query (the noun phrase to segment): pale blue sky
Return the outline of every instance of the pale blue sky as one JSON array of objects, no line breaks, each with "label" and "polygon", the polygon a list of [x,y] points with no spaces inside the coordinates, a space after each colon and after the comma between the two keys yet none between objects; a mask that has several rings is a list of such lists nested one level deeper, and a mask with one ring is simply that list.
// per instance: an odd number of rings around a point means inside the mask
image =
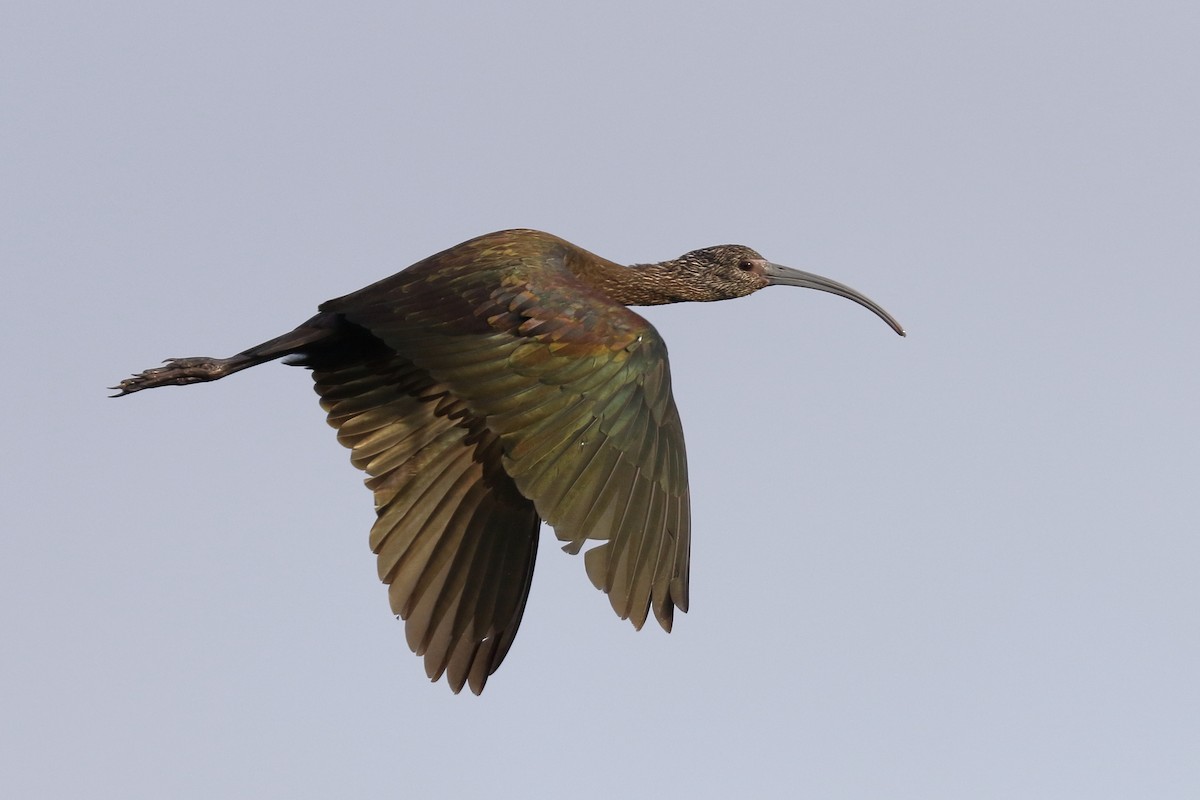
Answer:
[{"label": "pale blue sky", "polygon": [[[49,798],[436,797],[1193,798],[1200,795],[1200,385],[1195,300],[1200,291],[1200,6],[1187,2],[603,3],[418,4],[414,3],[10,3],[0,15],[0,258],[5,274],[2,638],[0,796]],[[902,340],[865,310],[827,294],[777,288],[737,302],[646,310],[669,344],[693,487],[692,609],[670,634],[631,630],[546,532],[528,609],[513,650],[481,699],[429,684],[388,609],[367,544],[372,499],[326,425],[305,371],[272,364],[217,383],[108,401],[103,388],[168,356],[229,354],[293,327],[321,303],[476,234],[512,226],[541,227],[619,262],[661,260],[701,246],[735,241],[866,291],[909,328]]]}]

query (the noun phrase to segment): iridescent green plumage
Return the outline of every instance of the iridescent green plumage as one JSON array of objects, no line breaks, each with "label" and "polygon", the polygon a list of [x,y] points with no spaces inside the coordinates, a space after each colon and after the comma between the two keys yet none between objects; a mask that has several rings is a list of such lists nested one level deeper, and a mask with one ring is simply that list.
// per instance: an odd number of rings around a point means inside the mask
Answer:
[{"label": "iridescent green plumage", "polygon": [[628,268],[609,262],[549,234],[516,229],[479,237],[424,260],[385,280],[321,305],[319,314],[295,330],[228,359],[181,359],[121,382],[121,394],[155,386],[212,380],[282,355],[311,368],[321,401],[355,465],[368,473],[378,515],[370,540],[394,612],[405,619],[408,644],[424,658],[431,679],[445,674],[456,693],[467,683],[478,694],[507,653],[521,619],[532,576],[540,521],[548,522],[569,553],[578,553],[589,539],[601,542],[584,553],[587,574],[621,616],[640,628],[650,613],[669,631],[675,609],[688,610],[690,511],[682,427],[671,393],[665,343],[650,323],[624,306],[739,297],[775,283],[808,286],[850,297],[874,310],[902,334],[898,325],[871,301],[832,281],[771,264],[747,247],[728,245],[693,252],[671,261]]}]

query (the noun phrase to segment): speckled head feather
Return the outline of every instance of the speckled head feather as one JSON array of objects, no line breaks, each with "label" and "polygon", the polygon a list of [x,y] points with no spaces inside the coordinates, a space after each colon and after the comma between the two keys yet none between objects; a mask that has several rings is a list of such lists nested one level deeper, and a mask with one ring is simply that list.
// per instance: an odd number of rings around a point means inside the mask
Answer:
[{"label": "speckled head feather", "polygon": [[653,302],[642,301],[636,304],[650,304],[685,301],[706,302],[743,297],[770,285],[764,271],[767,261],[756,251],[743,245],[725,244],[691,251],[675,259],[654,264],[634,265],[633,269],[648,278],[661,297]]}]

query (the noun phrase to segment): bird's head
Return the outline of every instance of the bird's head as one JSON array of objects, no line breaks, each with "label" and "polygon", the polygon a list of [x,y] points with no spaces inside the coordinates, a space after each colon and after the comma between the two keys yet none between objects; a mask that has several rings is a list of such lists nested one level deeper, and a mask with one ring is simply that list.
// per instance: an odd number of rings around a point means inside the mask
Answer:
[{"label": "bird's head", "polygon": [[898,322],[879,305],[854,289],[827,278],[770,262],[753,249],[742,245],[719,245],[689,252],[669,263],[681,284],[686,287],[679,298],[694,301],[714,301],[745,296],[766,287],[776,285],[795,286],[829,292],[851,300],[871,310],[903,337],[905,332]]},{"label": "bird's head", "polygon": [[740,245],[719,245],[689,252],[671,262],[679,279],[686,282],[688,299],[695,301],[713,301],[746,296],[770,284],[763,269],[769,262],[753,249]]}]

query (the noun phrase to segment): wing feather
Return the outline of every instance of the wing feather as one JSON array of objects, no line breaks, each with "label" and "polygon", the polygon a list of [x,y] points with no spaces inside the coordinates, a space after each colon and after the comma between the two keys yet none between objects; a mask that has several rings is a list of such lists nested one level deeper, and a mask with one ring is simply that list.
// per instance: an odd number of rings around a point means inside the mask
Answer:
[{"label": "wing feather", "polygon": [[[594,584],[607,593],[616,612],[640,627],[651,609],[662,627],[670,629],[674,609],[686,610],[690,540],[686,464],[682,429],[672,394],[665,346],[656,330],[639,315],[607,299],[565,267],[572,253],[544,240],[532,243],[475,241],[404,271],[384,284],[321,306],[378,337],[391,351],[402,355],[453,398],[461,400],[499,444],[500,466],[570,552],[579,552],[587,538],[601,542],[585,554],[586,571]],[[383,443],[403,441],[379,431],[389,412],[362,410],[342,424],[379,460]],[[456,648],[448,658],[470,674],[473,655]],[[486,604],[475,612],[487,616]]]},{"label": "wing feather", "polygon": [[369,475],[366,482],[375,495],[377,517],[370,538],[381,578],[388,585],[391,610],[405,620],[406,639],[414,652],[425,657],[426,673],[435,680],[444,675],[455,693],[467,684],[477,694],[504,658],[521,621],[533,570],[540,519],[532,502],[523,497],[502,467],[500,442],[463,402],[421,368],[361,330],[347,328],[349,340],[307,354],[319,395],[341,443],[351,449],[351,461]]}]

